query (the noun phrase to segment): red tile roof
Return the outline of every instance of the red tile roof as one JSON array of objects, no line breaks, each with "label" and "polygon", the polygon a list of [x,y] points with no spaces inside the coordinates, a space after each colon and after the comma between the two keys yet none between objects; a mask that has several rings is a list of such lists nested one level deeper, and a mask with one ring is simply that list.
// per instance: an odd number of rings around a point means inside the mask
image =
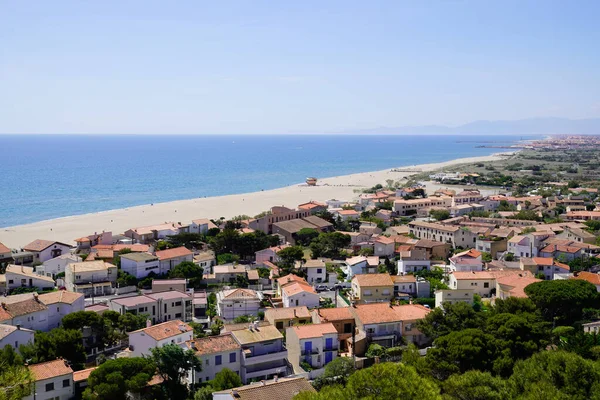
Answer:
[{"label": "red tile roof", "polygon": [[72,247],[64,243],[53,241],[43,240],[39,239],[30,243],[23,247],[24,250],[29,251],[35,252],[39,252],[49,247],[54,244],[58,244],[69,247]]},{"label": "red tile roof", "polygon": [[0,242],[0,253],[10,253],[11,251],[10,249]]},{"label": "red tile roof", "polygon": [[84,381],[88,379],[90,375],[97,367],[93,367],[91,368],[90,368],[74,372],[73,375],[73,381],[76,382],[80,382]]},{"label": "red tile roof", "polygon": [[320,337],[326,334],[337,334],[337,331],[332,323],[322,323],[320,324],[313,324],[297,326],[292,327],[293,331],[295,332],[299,339],[303,339]]},{"label": "red tile roof", "polygon": [[137,332],[143,332],[151,337],[157,341],[159,341],[171,337],[176,336],[180,334],[189,332],[193,330],[189,325],[185,323],[180,320],[173,320],[142,329],[132,332],[128,333],[131,334]]},{"label": "red tile roof", "polygon": [[586,271],[582,271],[572,278],[573,279],[585,280],[595,285],[600,285],[600,274],[588,272]]},{"label": "red tile roof", "polygon": [[66,361],[62,359],[51,361],[32,365],[28,367],[32,373],[36,381],[48,379],[64,375],[72,374],[73,370],[67,365]]},{"label": "red tile roof", "polygon": [[158,260],[163,260],[191,255],[194,255],[191,251],[186,248],[182,246],[183,247],[179,247],[160,251],[157,251],[155,255],[160,259]]},{"label": "red tile roof", "polygon": [[200,338],[185,342],[187,348],[194,350],[197,355],[204,355],[237,350],[241,348],[241,347],[235,340],[231,334],[224,334],[217,336],[211,336],[203,338]]},{"label": "red tile roof", "polygon": [[389,274],[360,274],[354,275],[353,280],[356,280],[359,286],[364,287],[372,287],[391,286],[393,285],[393,281]]}]

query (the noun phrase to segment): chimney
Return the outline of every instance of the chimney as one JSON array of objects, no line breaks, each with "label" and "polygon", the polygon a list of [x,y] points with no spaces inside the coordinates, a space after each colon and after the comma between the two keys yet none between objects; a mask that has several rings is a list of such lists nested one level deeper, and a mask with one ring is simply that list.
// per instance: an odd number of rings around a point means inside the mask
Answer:
[{"label": "chimney", "polygon": [[16,325],[17,330],[20,330],[21,329],[21,325],[19,324]]},{"label": "chimney", "polygon": [[147,319],[146,322],[146,328],[148,328],[152,326],[152,321],[149,319]]}]

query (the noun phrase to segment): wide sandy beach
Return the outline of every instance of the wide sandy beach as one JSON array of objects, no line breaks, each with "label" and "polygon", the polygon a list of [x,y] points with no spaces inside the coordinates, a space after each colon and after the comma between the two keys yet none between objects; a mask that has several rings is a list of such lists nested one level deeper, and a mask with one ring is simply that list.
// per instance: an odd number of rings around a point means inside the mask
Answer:
[{"label": "wide sandy beach", "polygon": [[[0,232],[0,242],[11,248],[19,248],[36,239],[54,240],[72,244],[76,238],[89,235],[95,232],[111,231],[115,234],[121,233],[130,228],[157,224],[168,221],[189,223],[194,219],[206,218],[215,219],[222,217],[228,218],[242,214],[253,216],[276,205],[282,205],[292,208],[311,200],[322,201],[333,199],[349,201],[357,198],[359,194],[354,190],[371,187],[377,184],[385,184],[387,179],[400,180],[416,172],[400,172],[387,169],[381,171],[369,172],[319,179],[317,186],[309,187],[305,184],[299,184],[272,190],[242,194],[184,200],[161,203],[53,219],[24,225],[2,228]],[[397,169],[415,171],[432,171],[452,165],[501,159],[506,153],[492,155],[458,159],[447,162],[398,167]]]}]

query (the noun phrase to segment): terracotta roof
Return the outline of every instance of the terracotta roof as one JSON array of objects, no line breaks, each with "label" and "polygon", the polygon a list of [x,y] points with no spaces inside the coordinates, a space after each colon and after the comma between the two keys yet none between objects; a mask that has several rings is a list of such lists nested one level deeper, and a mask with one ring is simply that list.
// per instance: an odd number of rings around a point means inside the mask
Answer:
[{"label": "terracotta roof", "polygon": [[203,338],[194,339],[190,341],[186,341],[185,343],[188,349],[194,350],[197,355],[204,355],[236,350],[240,349],[241,347],[235,340],[231,334],[224,334],[217,336],[211,336]]},{"label": "terracotta roof", "polygon": [[[534,278],[530,275],[518,274],[506,276],[497,278],[497,284],[500,285],[502,289],[509,291],[511,297],[515,297],[524,298],[528,297],[524,291],[525,287],[533,283],[541,281],[541,279]],[[502,288],[503,285],[506,288]]]},{"label": "terracotta roof", "polygon": [[398,315],[400,320],[402,321],[419,320],[425,318],[426,316],[431,310],[427,308],[422,305],[416,304],[409,304],[407,305],[393,306],[394,310]]},{"label": "terracotta roof", "polygon": [[144,244],[120,244],[108,245],[104,245],[98,244],[100,245],[93,246],[92,249],[99,250],[112,250],[116,252],[121,250],[128,249],[134,252],[149,252],[149,246]]},{"label": "terracotta roof", "polygon": [[447,243],[434,241],[427,239],[420,239],[415,243],[415,247],[432,248],[442,246],[449,246],[449,244]]},{"label": "terracotta roof", "polygon": [[600,285],[600,274],[588,272],[586,271],[582,271],[572,278],[573,279],[585,280],[595,285]]},{"label": "terracotta roof", "polygon": [[[25,300],[17,302],[11,303],[2,303],[0,307],[4,309],[10,316],[12,318],[40,311],[46,310],[47,306],[32,297],[32,298]],[[0,299],[0,301],[6,301],[1,299]]]},{"label": "terracotta roof", "polygon": [[[280,378],[277,382],[273,381],[265,382],[265,384],[258,383],[218,392],[214,393],[221,394],[228,394],[233,398],[241,400],[292,400],[298,393],[306,391],[316,393],[316,391],[308,381],[304,378]],[[236,393],[234,398],[233,391]]]},{"label": "terracotta roof", "polygon": [[85,381],[89,378],[90,374],[98,367],[91,367],[93,368],[83,369],[85,370],[75,371],[73,374],[73,381],[76,382],[80,382]]},{"label": "terracotta roof", "polygon": [[23,249],[27,251],[38,252],[42,251],[47,248],[53,245],[54,244],[59,244],[64,246],[71,247],[73,247],[69,245],[64,243],[53,241],[51,241],[38,239],[23,247]]},{"label": "terracotta roof", "polygon": [[302,282],[294,282],[283,286],[282,291],[283,291],[289,296],[290,296],[303,292],[309,293],[316,294],[316,292],[313,287],[306,283]]},{"label": "terracotta roof", "polygon": [[302,282],[306,283],[306,280],[294,274],[288,274],[288,275],[278,278],[277,281],[278,285],[281,287],[289,283],[294,282]]},{"label": "terracotta roof", "polygon": [[358,215],[359,213],[357,211],[353,210],[341,210],[337,212],[337,213],[341,215]]},{"label": "terracotta roof", "polygon": [[326,263],[323,261],[319,259],[314,260],[310,259],[312,260],[308,260],[301,266],[304,268],[324,268],[326,267]]},{"label": "terracotta roof", "polygon": [[283,339],[283,336],[275,326],[271,325],[265,325],[257,329],[253,327],[252,332],[249,328],[244,329],[234,330],[230,333],[236,338],[237,342],[243,345],[254,343],[279,339]]},{"label": "terracotta roof", "polygon": [[340,308],[327,308],[319,309],[318,313],[322,321],[333,322],[331,321],[353,320],[354,316],[351,311],[349,307],[342,307]]},{"label": "terracotta roof", "polygon": [[258,295],[257,295],[256,291],[250,289],[236,288],[237,289],[224,290],[223,293],[223,298],[226,299],[237,299],[241,298],[250,299],[258,299]]},{"label": "terracotta roof", "polygon": [[65,360],[61,359],[56,360],[32,365],[28,367],[32,373],[36,381],[43,380],[65,375],[72,374],[73,370],[67,364]]},{"label": "terracotta roof", "polygon": [[0,241],[0,253],[11,253],[11,250],[2,243]]},{"label": "terracotta roof", "polygon": [[265,320],[292,320],[296,318],[310,318],[311,314],[306,306],[297,306],[299,307],[273,308],[269,308],[265,310]]},{"label": "terracotta roof", "polygon": [[393,281],[389,274],[358,274],[354,275],[353,280],[356,280],[359,286],[364,287],[370,287],[391,286],[393,285]]},{"label": "terracotta roof", "polygon": [[554,252],[556,251],[564,253],[576,253],[581,250],[581,248],[573,246],[563,245],[559,245],[551,244],[539,251],[544,252]]},{"label": "terracotta roof", "polygon": [[475,249],[470,249],[466,251],[465,251],[455,254],[454,258],[455,257],[464,257],[477,258],[481,256],[482,254],[481,252]]},{"label": "terracotta roof", "polygon": [[29,277],[34,279],[41,280],[51,283],[54,287],[55,280],[50,277],[39,275],[33,272],[33,268],[19,265],[8,265],[6,268],[5,273],[12,273]]},{"label": "terracotta roof", "polygon": [[393,275],[391,277],[394,283],[416,283],[416,277],[413,275]]},{"label": "terracotta roof", "polygon": [[0,306],[0,321],[6,321],[12,319],[12,317],[8,312],[8,311],[3,308],[5,307]]},{"label": "terracotta roof", "polygon": [[180,320],[172,320],[170,321],[155,325],[135,331],[129,333],[129,335],[139,332],[143,332],[157,341],[158,341],[184,333],[189,332],[193,330],[188,324],[183,322]]},{"label": "terracotta roof", "polygon": [[90,242],[90,239],[87,237],[83,237],[75,239],[76,244],[77,243]]},{"label": "terracotta roof", "polygon": [[390,244],[395,243],[395,240],[392,238],[391,238],[384,236],[379,236],[375,242],[378,242],[384,244]]},{"label": "terracotta roof", "polygon": [[533,257],[533,262],[537,265],[541,265],[548,266],[553,265],[554,261],[552,257]]},{"label": "terracotta roof", "polygon": [[160,251],[158,251],[155,253],[159,260],[163,260],[172,258],[188,256],[189,255],[194,255],[191,251],[186,248],[182,246],[183,247],[179,247]]},{"label": "terracotta roof", "polygon": [[118,268],[114,265],[100,260],[96,261],[91,261],[76,263],[71,263],[66,266],[66,268],[70,269],[73,273],[78,272],[89,272],[103,270],[107,270],[111,268]]},{"label": "terracotta roof", "polygon": [[365,304],[357,305],[352,308],[352,311],[362,323],[363,325],[395,322],[399,321],[399,316],[389,304],[390,303],[373,303],[369,304]]},{"label": "terracotta roof", "polygon": [[23,328],[17,328],[16,326],[4,324],[0,324],[0,340],[4,339],[5,338],[14,332],[18,330],[26,331],[31,333],[32,335],[35,331],[27,329]]},{"label": "terracotta roof", "polygon": [[40,301],[46,305],[58,303],[73,304],[77,300],[85,296],[81,293],[70,292],[65,290],[58,290],[60,291],[49,292],[51,293],[40,294],[38,297]]},{"label": "terracotta roof", "polygon": [[326,334],[337,334],[337,331],[332,323],[323,323],[319,324],[314,324],[295,326],[289,328],[294,330],[299,339],[303,339],[320,337]]}]

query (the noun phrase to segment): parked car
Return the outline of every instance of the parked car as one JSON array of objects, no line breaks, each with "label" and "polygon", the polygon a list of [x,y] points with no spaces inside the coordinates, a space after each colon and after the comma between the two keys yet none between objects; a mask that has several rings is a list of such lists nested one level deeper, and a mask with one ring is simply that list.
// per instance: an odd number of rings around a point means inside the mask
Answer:
[{"label": "parked car", "polygon": [[315,288],[316,291],[319,292],[327,291],[330,289],[327,286],[323,285],[317,285]]}]

